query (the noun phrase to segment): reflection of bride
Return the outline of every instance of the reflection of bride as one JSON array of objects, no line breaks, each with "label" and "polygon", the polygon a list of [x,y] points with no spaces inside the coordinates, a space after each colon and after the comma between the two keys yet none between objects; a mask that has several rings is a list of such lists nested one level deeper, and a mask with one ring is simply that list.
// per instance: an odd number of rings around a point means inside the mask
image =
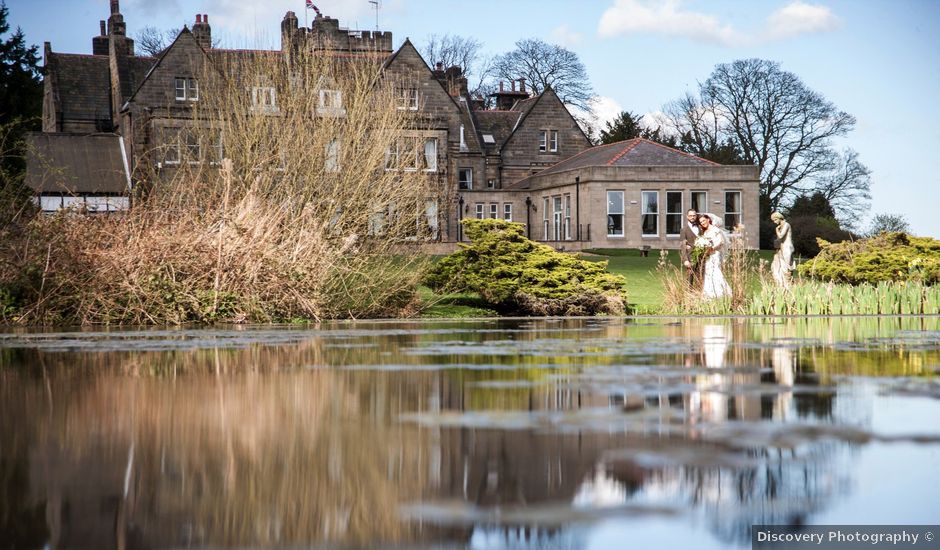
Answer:
[{"label": "reflection of bride", "polygon": [[703,245],[710,251],[705,261],[703,280],[703,298],[708,299],[726,297],[731,295],[731,289],[724,277],[721,268],[722,255],[725,249],[725,238],[722,230],[709,215],[703,214],[698,217],[701,230],[701,234],[697,241],[701,240]]}]

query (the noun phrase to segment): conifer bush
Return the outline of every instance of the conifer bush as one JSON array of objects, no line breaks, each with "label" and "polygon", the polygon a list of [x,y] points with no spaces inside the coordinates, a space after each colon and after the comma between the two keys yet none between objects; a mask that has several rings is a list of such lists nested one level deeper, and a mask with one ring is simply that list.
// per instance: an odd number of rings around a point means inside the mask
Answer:
[{"label": "conifer bush", "polygon": [[867,239],[837,243],[830,243],[820,239],[820,253],[815,259],[799,266],[799,275],[822,280],[856,285],[866,283],[874,284],[892,281],[918,281],[927,284],[940,284],[940,240],[924,237],[918,237],[898,232],[886,232]]},{"label": "conifer bush", "polygon": [[462,245],[460,250],[444,258],[431,269],[425,279],[425,284],[437,292],[476,292],[487,302],[503,312],[526,315],[586,315],[605,314],[620,315],[627,312],[627,297],[624,287],[626,280],[621,276],[607,272],[607,262],[590,262],[555,250],[549,246],[535,243],[524,236],[524,225],[497,219],[469,219],[461,222],[472,244]]}]

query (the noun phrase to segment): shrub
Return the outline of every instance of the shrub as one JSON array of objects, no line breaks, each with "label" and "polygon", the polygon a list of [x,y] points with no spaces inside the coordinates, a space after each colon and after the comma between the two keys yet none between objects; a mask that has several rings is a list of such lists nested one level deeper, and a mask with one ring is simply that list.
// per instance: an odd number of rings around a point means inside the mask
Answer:
[{"label": "shrub", "polygon": [[886,233],[867,239],[837,243],[830,243],[823,240],[818,241],[822,252],[814,259],[799,266],[800,275],[823,280],[850,284],[875,283],[891,281],[921,281],[928,284],[937,284],[940,280],[940,240],[924,237],[914,237],[902,232]]},{"label": "shrub", "polygon": [[471,291],[479,293],[484,300],[503,312],[528,315],[565,315],[624,314],[627,307],[624,277],[607,272],[607,262],[593,262],[580,259],[534,242],[524,237],[524,225],[495,219],[480,220],[470,219],[462,222],[471,245],[462,245],[460,250],[444,258],[432,268],[425,280],[426,285],[438,292],[452,292]]}]

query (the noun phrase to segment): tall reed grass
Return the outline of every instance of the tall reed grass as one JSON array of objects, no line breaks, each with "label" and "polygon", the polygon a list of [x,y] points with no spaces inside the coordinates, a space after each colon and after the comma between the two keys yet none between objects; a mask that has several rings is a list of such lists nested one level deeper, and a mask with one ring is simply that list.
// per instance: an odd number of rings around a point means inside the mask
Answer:
[{"label": "tall reed grass", "polygon": [[[16,296],[18,308],[5,320],[31,324],[251,322],[406,315],[415,310],[417,286],[427,259],[414,248],[435,233],[444,189],[442,171],[404,170],[404,159],[417,155],[429,123],[396,106],[396,82],[382,76],[379,56],[339,57],[297,50],[289,52],[214,52],[213,61],[199,70],[200,96],[186,119],[155,119],[134,130],[152,132],[159,147],[144,152],[134,175],[139,184],[132,211],[120,216],[90,218],[66,213],[25,220],[4,245],[0,285]],[[322,104],[320,89],[335,90],[329,109]],[[399,164],[386,165],[389,149],[398,151]],[[445,133],[437,149],[446,151]]]},{"label": "tall reed grass", "polygon": [[802,280],[794,283],[788,290],[766,283],[749,299],[745,312],[751,315],[829,315],[862,314],[904,315],[940,314],[940,286],[924,284],[920,282],[883,282],[876,285],[869,284],[851,285]]}]

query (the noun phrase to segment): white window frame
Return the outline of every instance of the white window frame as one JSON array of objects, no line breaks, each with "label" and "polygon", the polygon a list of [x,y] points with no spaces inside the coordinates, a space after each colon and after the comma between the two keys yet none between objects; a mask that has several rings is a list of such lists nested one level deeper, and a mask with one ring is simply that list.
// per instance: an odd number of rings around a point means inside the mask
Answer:
[{"label": "white window frame", "polygon": [[166,165],[179,165],[181,161],[181,156],[182,150],[180,142],[180,137],[178,132],[174,135],[165,141],[164,145],[163,164]]},{"label": "white window frame", "polygon": [[397,108],[400,110],[410,110],[414,111],[418,109],[418,89],[416,85],[406,85],[403,83],[398,86],[397,103]]},{"label": "white window frame", "polygon": [[558,152],[558,130],[550,130],[549,149],[550,152]]},{"label": "white window frame", "polygon": [[400,145],[397,140],[390,143],[386,151],[385,171],[396,171],[399,169],[400,151],[399,152]]},{"label": "white window frame", "polygon": [[[666,218],[665,229],[667,237],[677,237],[680,235],[682,226],[684,220],[683,197],[684,193],[679,190],[666,190],[666,210],[665,214]],[[669,201],[670,195],[679,195],[679,210],[676,212],[669,212]],[[678,230],[674,233],[670,233],[669,230],[670,222],[669,224],[670,217],[678,217],[679,223],[677,224]]]},{"label": "white window frame", "polygon": [[539,152],[547,152],[548,130],[540,130],[539,137],[539,141],[538,148]]},{"label": "white window frame", "polygon": [[561,195],[552,196],[552,220],[553,230],[552,234],[554,242],[563,240],[563,200]]},{"label": "white window frame", "polygon": [[257,112],[268,113],[278,113],[276,88],[272,86],[256,86],[252,88],[252,110]]},{"label": "white window frame", "polygon": [[175,97],[176,101],[198,101],[199,97],[198,79],[187,77],[175,77],[174,81]]},{"label": "white window frame", "polygon": [[485,219],[485,207],[484,203],[475,203],[475,213],[476,219],[481,219],[479,220]]},{"label": "white window frame", "polygon": [[[645,238],[659,237],[659,191],[653,190],[641,190],[641,209],[640,222],[641,236]],[[644,228],[645,216],[655,216],[655,233],[646,233]],[[647,211],[648,204],[646,198],[651,195],[655,196],[655,212],[651,212]]]},{"label": "white window frame", "polygon": [[187,163],[192,165],[199,164],[202,160],[202,148],[198,135],[189,130],[185,130],[181,140],[181,151],[185,149],[187,159]]},{"label": "white window frame", "polygon": [[503,219],[506,221],[512,221],[512,203],[503,203]]},{"label": "white window frame", "polygon": [[[737,224],[743,223],[743,195],[741,190],[724,190],[724,197],[725,198],[724,205],[725,211],[724,216],[725,230],[732,231]],[[739,196],[737,200],[739,211],[728,210],[728,201],[729,195],[735,195]],[[736,216],[736,223],[732,224],[729,220],[728,216]]]},{"label": "white window frame", "polygon": [[565,194],[563,199],[564,219],[564,240],[571,240],[571,194]]},{"label": "white window frame", "polygon": [[543,240],[548,241],[550,233],[549,232],[549,217],[550,197],[543,197]]},{"label": "white window frame", "polygon": [[318,105],[316,111],[319,116],[336,117],[345,116],[346,111],[343,105],[343,98],[341,90],[329,89],[320,89],[318,92]]},{"label": "white window frame", "polygon": [[499,203],[490,203],[490,207],[489,218],[492,219],[499,219]]},{"label": "white window frame", "polygon": [[[607,216],[608,220],[613,216],[620,216],[620,233],[612,233],[612,224],[606,222],[607,234],[608,238],[625,238],[625,190],[607,190],[606,194],[607,202]],[[613,204],[619,203],[619,212],[613,211],[610,206]],[[619,194],[619,202],[611,197],[615,197]]]},{"label": "white window frame", "polygon": [[704,190],[691,190],[689,193],[689,208],[695,208],[694,203],[693,196],[696,194],[700,194],[704,196],[703,200],[701,201],[700,208],[696,208],[696,213],[705,213],[709,210],[708,201],[708,191]]},{"label": "white window frame", "polygon": [[[458,168],[458,190],[473,190],[473,169],[468,167],[464,167],[462,168]],[[465,174],[469,175],[466,179],[462,179],[462,176]]]},{"label": "white window frame", "polygon": [[[425,172],[438,172],[438,139],[433,137],[424,139],[424,145],[422,150],[418,151],[419,159],[419,165],[422,166]],[[423,158],[423,162],[421,162],[420,158]]]}]

